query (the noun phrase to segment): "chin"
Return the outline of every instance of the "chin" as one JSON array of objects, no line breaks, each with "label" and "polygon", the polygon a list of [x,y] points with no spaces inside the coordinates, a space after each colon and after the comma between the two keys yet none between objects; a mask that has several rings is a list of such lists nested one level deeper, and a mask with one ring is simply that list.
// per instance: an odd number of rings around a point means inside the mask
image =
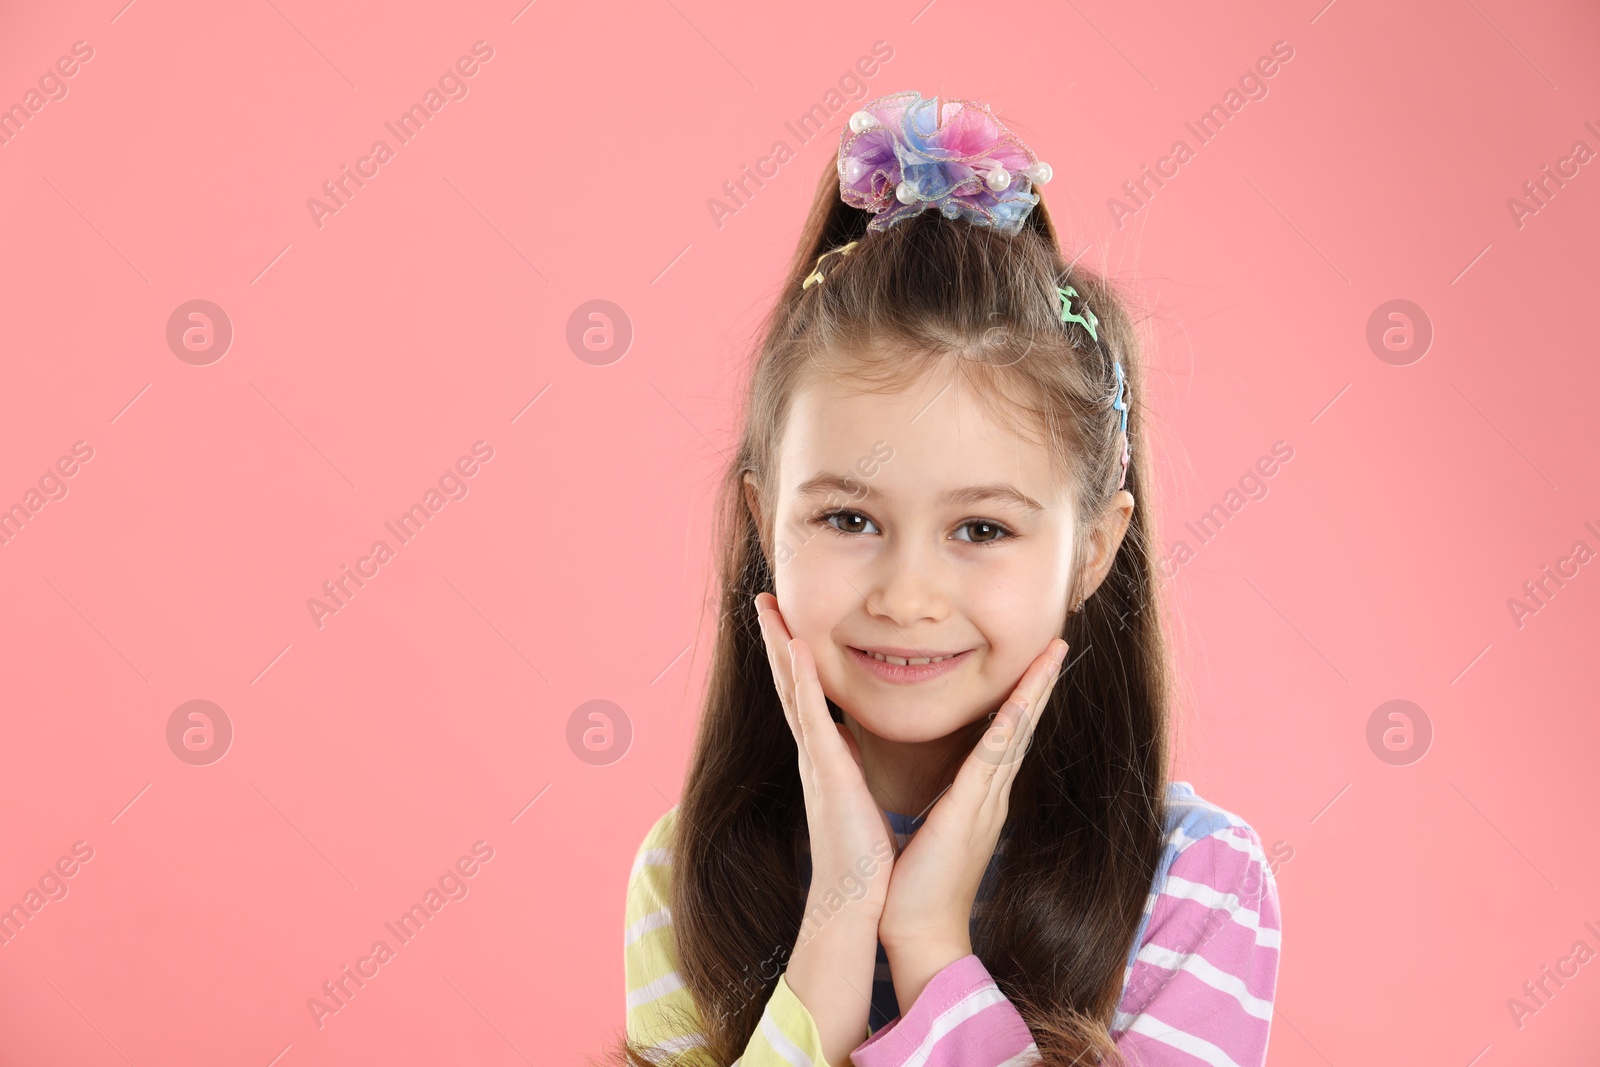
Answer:
[{"label": "chin", "polygon": [[[917,743],[938,740],[966,726],[976,718],[944,713],[940,707],[929,707],[930,701],[924,697],[902,696],[898,698],[868,695],[862,700],[853,693],[834,703],[870,733],[886,741],[901,743]],[[950,700],[952,696],[942,696],[939,701]]]}]

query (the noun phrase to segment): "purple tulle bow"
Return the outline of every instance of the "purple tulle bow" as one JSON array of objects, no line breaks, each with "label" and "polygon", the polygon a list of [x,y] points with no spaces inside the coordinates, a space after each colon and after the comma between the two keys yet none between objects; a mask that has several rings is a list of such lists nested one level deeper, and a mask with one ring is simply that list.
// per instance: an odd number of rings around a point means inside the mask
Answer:
[{"label": "purple tulle bow", "polygon": [[838,164],[841,198],[847,203],[875,214],[868,227],[876,232],[932,207],[951,219],[959,218],[1009,234],[1017,233],[1039,198],[1031,186],[1049,181],[1051,169],[993,115],[987,104],[964,100],[923,99],[913,90],[871,100],[854,114],[842,135]]}]

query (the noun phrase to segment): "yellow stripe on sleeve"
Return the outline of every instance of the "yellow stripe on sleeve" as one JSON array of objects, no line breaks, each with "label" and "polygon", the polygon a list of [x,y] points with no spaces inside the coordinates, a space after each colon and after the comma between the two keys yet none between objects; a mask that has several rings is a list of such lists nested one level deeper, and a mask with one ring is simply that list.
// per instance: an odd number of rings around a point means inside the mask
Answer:
[{"label": "yellow stripe on sleeve", "polygon": [[[677,972],[677,956],[668,899],[672,858],[672,839],[678,810],[674,806],[651,828],[636,855],[627,891],[624,931],[624,963],[627,998],[626,1032],[630,1040],[651,1048],[654,1061],[679,1067],[710,1065],[703,1049],[702,1023],[690,993]],[[738,1067],[826,1067],[819,1032],[812,1017],[781,974],[758,1026],[737,1063]]]}]

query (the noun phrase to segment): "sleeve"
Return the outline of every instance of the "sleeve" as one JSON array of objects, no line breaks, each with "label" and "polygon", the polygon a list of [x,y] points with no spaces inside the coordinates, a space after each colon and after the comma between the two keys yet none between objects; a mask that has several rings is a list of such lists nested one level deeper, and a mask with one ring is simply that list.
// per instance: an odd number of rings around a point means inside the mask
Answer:
[{"label": "sleeve", "polygon": [[[677,811],[673,809],[661,818],[646,837],[635,859],[627,890],[624,945],[627,1039],[641,1047],[653,1062],[674,1067],[714,1067],[704,1049],[703,1025],[691,994],[679,976],[668,899],[671,856],[671,833]],[[826,1067],[820,1034],[809,1012],[780,975],[758,1025],[737,1063],[738,1067]]]},{"label": "sleeve", "polygon": [[[1116,1045],[1130,1063],[1145,1067],[1263,1067],[1278,966],[1280,920],[1276,886],[1255,832],[1238,823],[1191,842],[1175,858],[1156,901],[1110,1032]],[[986,1067],[1037,1062],[1038,1048],[1025,1022],[975,954],[950,964],[931,979],[910,1010],[875,1033],[850,1055],[854,1067]]]},{"label": "sleeve", "polygon": [[1256,833],[1248,825],[1234,824],[1188,843],[1177,854],[1151,912],[1145,934],[1135,956],[1112,1027],[1113,1039],[1130,1062],[1149,1067],[1262,1067],[1265,1061],[1278,970],[1281,923],[1277,888]]},{"label": "sleeve", "polygon": [[971,953],[945,967],[931,978],[909,1010],[874,1033],[849,1055],[855,1067],[900,1067],[913,1064],[922,1067],[997,1067],[1002,1064],[1022,1064],[1037,1061],[1037,1046],[1028,1027],[1011,1001],[1005,997],[977,955]]}]

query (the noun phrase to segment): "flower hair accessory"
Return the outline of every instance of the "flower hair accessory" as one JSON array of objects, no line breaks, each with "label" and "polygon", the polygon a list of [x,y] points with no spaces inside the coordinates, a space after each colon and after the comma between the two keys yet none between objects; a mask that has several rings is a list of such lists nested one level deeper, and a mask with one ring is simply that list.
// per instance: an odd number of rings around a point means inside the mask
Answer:
[{"label": "flower hair accessory", "polygon": [[1052,169],[995,117],[987,104],[964,100],[923,99],[913,90],[873,99],[852,115],[847,130],[842,133],[838,162],[841,196],[846,203],[873,213],[868,231],[881,231],[932,206],[947,218],[959,218],[1009,234],[1017,233],[1039,198],[1031,186],[1049,181]]}]

